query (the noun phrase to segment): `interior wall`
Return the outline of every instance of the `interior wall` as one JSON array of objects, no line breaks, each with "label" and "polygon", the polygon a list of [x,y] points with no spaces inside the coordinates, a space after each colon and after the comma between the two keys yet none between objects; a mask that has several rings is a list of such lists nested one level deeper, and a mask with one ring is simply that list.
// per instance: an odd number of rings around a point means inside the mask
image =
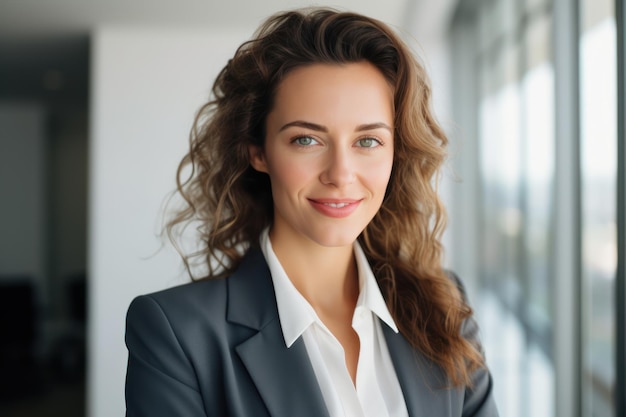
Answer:
[{"label": "interior wall", "polygon": [[[47,237],[46,217],[45,176],[46,163],[45,112],[43,106],[35,102],[3,101],[0,105],[0,199],[2,203],[2,215],[0,221],[0,279],[10,279],[10,277],[21,276],[34,281],[39,290],[46,284],[46,257],[45,244]],[[40,297],[46,294],[43,290]]]},{"label": "interior wall", "polygon": [[124,414],[124,384],[127,356],[124,340],[125,313],[131,300],[137,295],[161,289],[187,280],[177,254],[167,246],[161,251],[162,242],[157,235],[161,222],[159,214],[166,195],[175,188],[175,170],[187,148],[189,131],[196,111],[206,100],[213,80],[241,42],[249,37],[251,33],[231,33],[177,29],[101,27],[93,32],[92,43],[91,78],[89,235],[88,272],[90,277],[89,300],[89,315],[88,412],[91,417],[103,417]]}]

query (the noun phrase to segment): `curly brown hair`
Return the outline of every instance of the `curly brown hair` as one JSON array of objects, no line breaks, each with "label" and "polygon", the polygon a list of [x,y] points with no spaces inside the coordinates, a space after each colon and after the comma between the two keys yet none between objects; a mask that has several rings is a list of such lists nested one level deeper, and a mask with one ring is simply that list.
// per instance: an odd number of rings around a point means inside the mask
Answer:
[{"label": "curly brown hair", "polygon": [[410,343],[442,368],[453,385],[469,385],[471,373],[483,365],[483,357],[476,347],[461,335],[461,326],[471,317],[471,312],[454,280],[441,267],[442,248],[440,238],[445,226],[446,213],[436,191],[438,173],[446,155],[447,138],[435,119],[430,108],[431,92],[427,75],[410,50],[388,26],[376,20],[357,14],[326,9],[308,9],[281,13],[269,18],[259,29],[253,39],[241,45],[214,82],[211,100],[200,109],[191,132],[189,153],[183,158],[177,173],[177,189],[187,203],[166,225],[167,234],[175,241],[181,229],[192,222],[197,224],[201,242],[200,251],[182,255],[187,269],[191,258],[200,257],[209,269],[204,279],[227,277],[239,265],[247,247],[258,246],[260,232],[271,224],[273,217],[273,201],[268,176],[253,169],[249,162],[249,144],[263,146],[265,138],[265,120],[272,107],[274,94],[281,80],[294,68],[316,63],[337,64],[367,61],[377,67],[393,88],[395,117],[393,169],[382,207],[358,238],[376,276],[389,308],[401,332]]}]

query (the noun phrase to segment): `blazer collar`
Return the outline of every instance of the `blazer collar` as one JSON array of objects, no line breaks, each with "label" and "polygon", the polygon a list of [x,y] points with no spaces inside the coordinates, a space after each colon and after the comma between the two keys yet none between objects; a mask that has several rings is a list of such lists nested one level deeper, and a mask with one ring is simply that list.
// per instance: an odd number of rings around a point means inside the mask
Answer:
[{"label": "blazer collar", "polygon": [[395,333],[389,326],[382,325],[383,331],[399,382],[403,392],[409,416],[429,415],[440,416],[453,416],[453,411],[451,401],[451,391],[459,388],[446,388],[448,381],[442,369],[429,360],[421,353],[410,345],[406,339],[399,333]]},{"label": "blazer collar", "polygon": [[228,297],[227,318],[229,322],[245,326],[255,330],[260,330],[272,321],[278,320],[278,313],[275,300],[274,291],[269,269],[261,251],[256,249],[249,249],[247,253],[242,260],[240,265],[227,280],[228,288]]},{"label": "blazer collar", "polygon": [[231,323],[248,327],[256,331],[253,335],[234,347],[251,377],[271,416],[278,417],[300,416],[305,417],[328,417],[328,412],[302,338],[298,339],[291,347],[287,348],[282,334],[271,276],[261,250],[250,249],[239,267],[228,279],[228,299],[227,320]]}]

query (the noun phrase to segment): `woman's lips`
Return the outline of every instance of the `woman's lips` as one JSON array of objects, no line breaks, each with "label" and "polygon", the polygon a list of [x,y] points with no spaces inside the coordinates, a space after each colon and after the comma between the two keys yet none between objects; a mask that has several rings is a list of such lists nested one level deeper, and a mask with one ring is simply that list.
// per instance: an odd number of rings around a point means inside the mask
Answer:
[{"label": "woman's lips", "polygon": [[357,209],[361,202],[361,200],[347,199],[310,199],[308,200],[317,211],[326,216],[336,218],[340,218],[348,216]]}]

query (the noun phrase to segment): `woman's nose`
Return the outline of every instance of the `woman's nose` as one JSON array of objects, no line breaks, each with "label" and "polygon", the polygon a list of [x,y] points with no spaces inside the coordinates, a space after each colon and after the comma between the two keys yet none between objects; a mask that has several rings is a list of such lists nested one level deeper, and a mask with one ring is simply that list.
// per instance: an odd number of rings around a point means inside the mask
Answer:
[{"label": "woman's nose", "polygon": [[351,156],[348,151],[339,149],[335,149],[329,151],[327,160],[324,168],[320,175],[320,181],[324,184],[329,185],[333,185],[337,187],[341,187],[353,183],[356,177],[355,168],[355,164]]}]

